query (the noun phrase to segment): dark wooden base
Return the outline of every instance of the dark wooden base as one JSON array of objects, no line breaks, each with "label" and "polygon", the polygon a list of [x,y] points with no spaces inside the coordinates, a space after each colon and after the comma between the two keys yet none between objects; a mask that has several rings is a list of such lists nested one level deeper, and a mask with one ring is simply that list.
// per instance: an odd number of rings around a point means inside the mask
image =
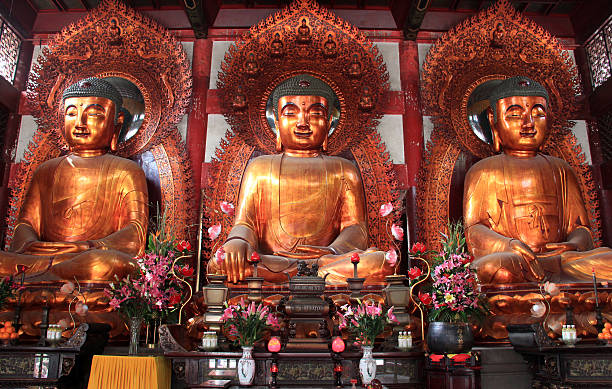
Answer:
[{"label": "dark wooden base", "polygon": [[533,375],[533,388],[566,388],[570,389],[589,388],[612,388],[612,346],[593,344],[579,344],[574,347],[559,345],[553,347],[529,348],[516,348],[516,351],[522,355],[528,363]]},{"label": "dark wooden base", "polygon": [[[334,355],[328,352],[306,353],[280,353],[276,355],[266,352],[255,352],[253,356],[256,362],[255,386],[267,386],[271,378],[270,368],[273,360],[277,360],[279,370],[277,380],[279,388],[294,387],[334,387]],[[166,352],[165,356],[172,361],[173,373],[176,379],[184,382],[188,388],[202,387],[202,383],[208,380],[230,379],[233,385],[238,385],[236,374],[236,364],[242,353],[236,352]],[[421,389],[425,387],[423,372],[424,352],[374,352],[373,357],[378,360],[376,376],[387,388]],[[344,386],[350,387],[350,380],[354,378],[359,379],[359,362],[362,353],[347,352],[340,355],[340,359],[343,369],[341,380]]]}]

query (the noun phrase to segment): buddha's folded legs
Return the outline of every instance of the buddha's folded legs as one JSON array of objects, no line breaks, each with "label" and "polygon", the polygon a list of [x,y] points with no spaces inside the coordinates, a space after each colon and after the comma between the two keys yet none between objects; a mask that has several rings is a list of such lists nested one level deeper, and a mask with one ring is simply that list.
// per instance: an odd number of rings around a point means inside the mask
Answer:
[{"label": "buddha's folded legs", "polygon": [[103,250],[95,249],[79,253],[64,254],[52,256],[27,255],[8,252],[0,252],[0,276],[7,276],[15,274],[17,265],[24,265],[29,267],[26,276],[26,280],[31,282],[44,281],[69,280],[76,278],[80,281],[99,281],[114,280],[116,276],[121,278],[134,271],[137,265],[136,261],[130,255],[114,250]]},{"label": "buddha's folded legs", "polygon": [[[385,253],[381,251],[369,250],[364,251],[356,250],[351,252],[339,255],[325,255],[317,259],[309,259],[303,260],[309,265],[318,264],[319,268],[318,275],[323,277],[327,274],[326,282],[332,284],[337,284],[346,283],[346,279],[353,277],[353,265],[350,259],[353,252],[359,253],[360,257],[360,261],[358,265],[358,276],[365,278],[367,284],[374,284],[380,282],[384,282],[386,275],[393,273],[393,267],[388,264],[385,260]],[[258,268],[258,276],[264,278],[266,282],[277,283],[283,283],[289,280],[288,276],[292,277],[297,274],[297,265],[298,259],[282,257],[273,255],[261,255],[261,262]],[[209,264],[208,272],[213,273],[217,272],[219,268],[215,261],[211,261]],[[246,278],[252,276],[252,266],[247,266],[245,273]]]},{"label": "buddha's folded legs", "polygon": [[561,254],[561,261],[562,271],[564,276],[573,280],[588,281],[592,280],[592,272],[594,270],[598,280],[602,280],[612,281],[612,249],[605,247],[601,247],[596,249],[582,252],[570,251]]},{"label": "buddha's folded legs", "polygon": [[530,281],[538,281],[533,279],[529,271],[523,258],[519,255],[513,252],[499,252],[486,255],[479,258],[472,263],[471,267],[477,271],[479,281],[484,284],[503,284]]}]

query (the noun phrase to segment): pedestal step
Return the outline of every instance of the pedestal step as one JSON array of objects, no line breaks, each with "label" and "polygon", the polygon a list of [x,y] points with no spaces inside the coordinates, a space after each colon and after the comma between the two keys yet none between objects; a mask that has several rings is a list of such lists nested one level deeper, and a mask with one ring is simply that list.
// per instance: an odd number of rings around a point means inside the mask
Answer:
[{"label": "pedestal step", "polygon": [[528,370],[527,364],[520,354],[516,353],[512,347],[478,347],[473,349],[481,352],[481,389],[530,389],[532,377]]}]

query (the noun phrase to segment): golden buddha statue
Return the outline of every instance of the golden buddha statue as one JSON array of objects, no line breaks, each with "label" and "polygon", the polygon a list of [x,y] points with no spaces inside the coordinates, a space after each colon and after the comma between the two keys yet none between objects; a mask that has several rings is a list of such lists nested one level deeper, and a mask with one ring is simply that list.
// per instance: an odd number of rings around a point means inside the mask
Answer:
[{"label": "golden buddha statue", "polygon": [[248,260],[253,252],[257,252],[261,259],[258,274],[269,282],[287,281],[286,273],[292,275],[297,272],[297,260],[304,260],[309,264],[318,263],[320,275],[329,274],[327,282],[340,283],[353,276],[353,266],[349,259],[353,252],[358,252],[361,257],[357,273],[368,282],[383,281],[385,275],[392,274],[394,268],[385,262],[384,253],[373,249],[367,250],[368,240],[364,192],[358,169],[347,159],[324,155],[331,123],[331,108],[335,94],[325,82],[309,75],[298,75],[282,82],[275,89],[272,95],[277,133],[277,154],[257,157],[249,163],[242,179],[234,226],[223,246],[226,256],[221,266],[210,261],[211,269],[223,272],[231,282],[241,281],[252,273]]},{"label": "golden buddha statue", "polygon": [[467,246],[475,258],[472,267],[476,269],[481,282],[498,284],[549,280],[556,281],[570,281],[591,280],[593,268],[599,279],[612,279],[612,250],[605,248],[594,249],[587,213],[574,171],[561,159],[539,153],[548,133],[548,93],[542,85],[525,77],[514,77],[504,81],[491,92],[488,116],[491,125],[495,150],[504,153],[478,161],[468,172],[465,181],[464,204],[464,216]]},{"label": "golden buddha statue", "polygon": [[14,274],[16,264],[29,266],[27,280],[34,281],[77,279],[81,281],[111,280],[116,275],[121,277],[132,271],[136,265],[133,258],[144,253],[148,214],[148,197],[144,171],[134,162],[108,153],[116,150],[118,134],[123,122],[123,115],[120,111],[122,97],[110,83],[96,78],[88,78],[68,87],[63,93],[64,137],[70,149],[69,154],[42,163],[35,171],[16,224],[14,237],[9,252],[0,252],[0,274],[5,275]]}]

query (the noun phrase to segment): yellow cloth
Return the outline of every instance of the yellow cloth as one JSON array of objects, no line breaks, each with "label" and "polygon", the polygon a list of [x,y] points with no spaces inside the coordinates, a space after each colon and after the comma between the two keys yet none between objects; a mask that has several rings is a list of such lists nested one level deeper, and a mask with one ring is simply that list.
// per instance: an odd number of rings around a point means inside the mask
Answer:
[{"label": "yellow cloth", "polygon": [[95,355],[93,359],[89,381],[88,385],[88,389],[114,389],[118,388],[127,389],[152,389],[157,388],[170,389],[171,383],[171,369],[170,362],[163,357],[118,356],[99,355]]}]

